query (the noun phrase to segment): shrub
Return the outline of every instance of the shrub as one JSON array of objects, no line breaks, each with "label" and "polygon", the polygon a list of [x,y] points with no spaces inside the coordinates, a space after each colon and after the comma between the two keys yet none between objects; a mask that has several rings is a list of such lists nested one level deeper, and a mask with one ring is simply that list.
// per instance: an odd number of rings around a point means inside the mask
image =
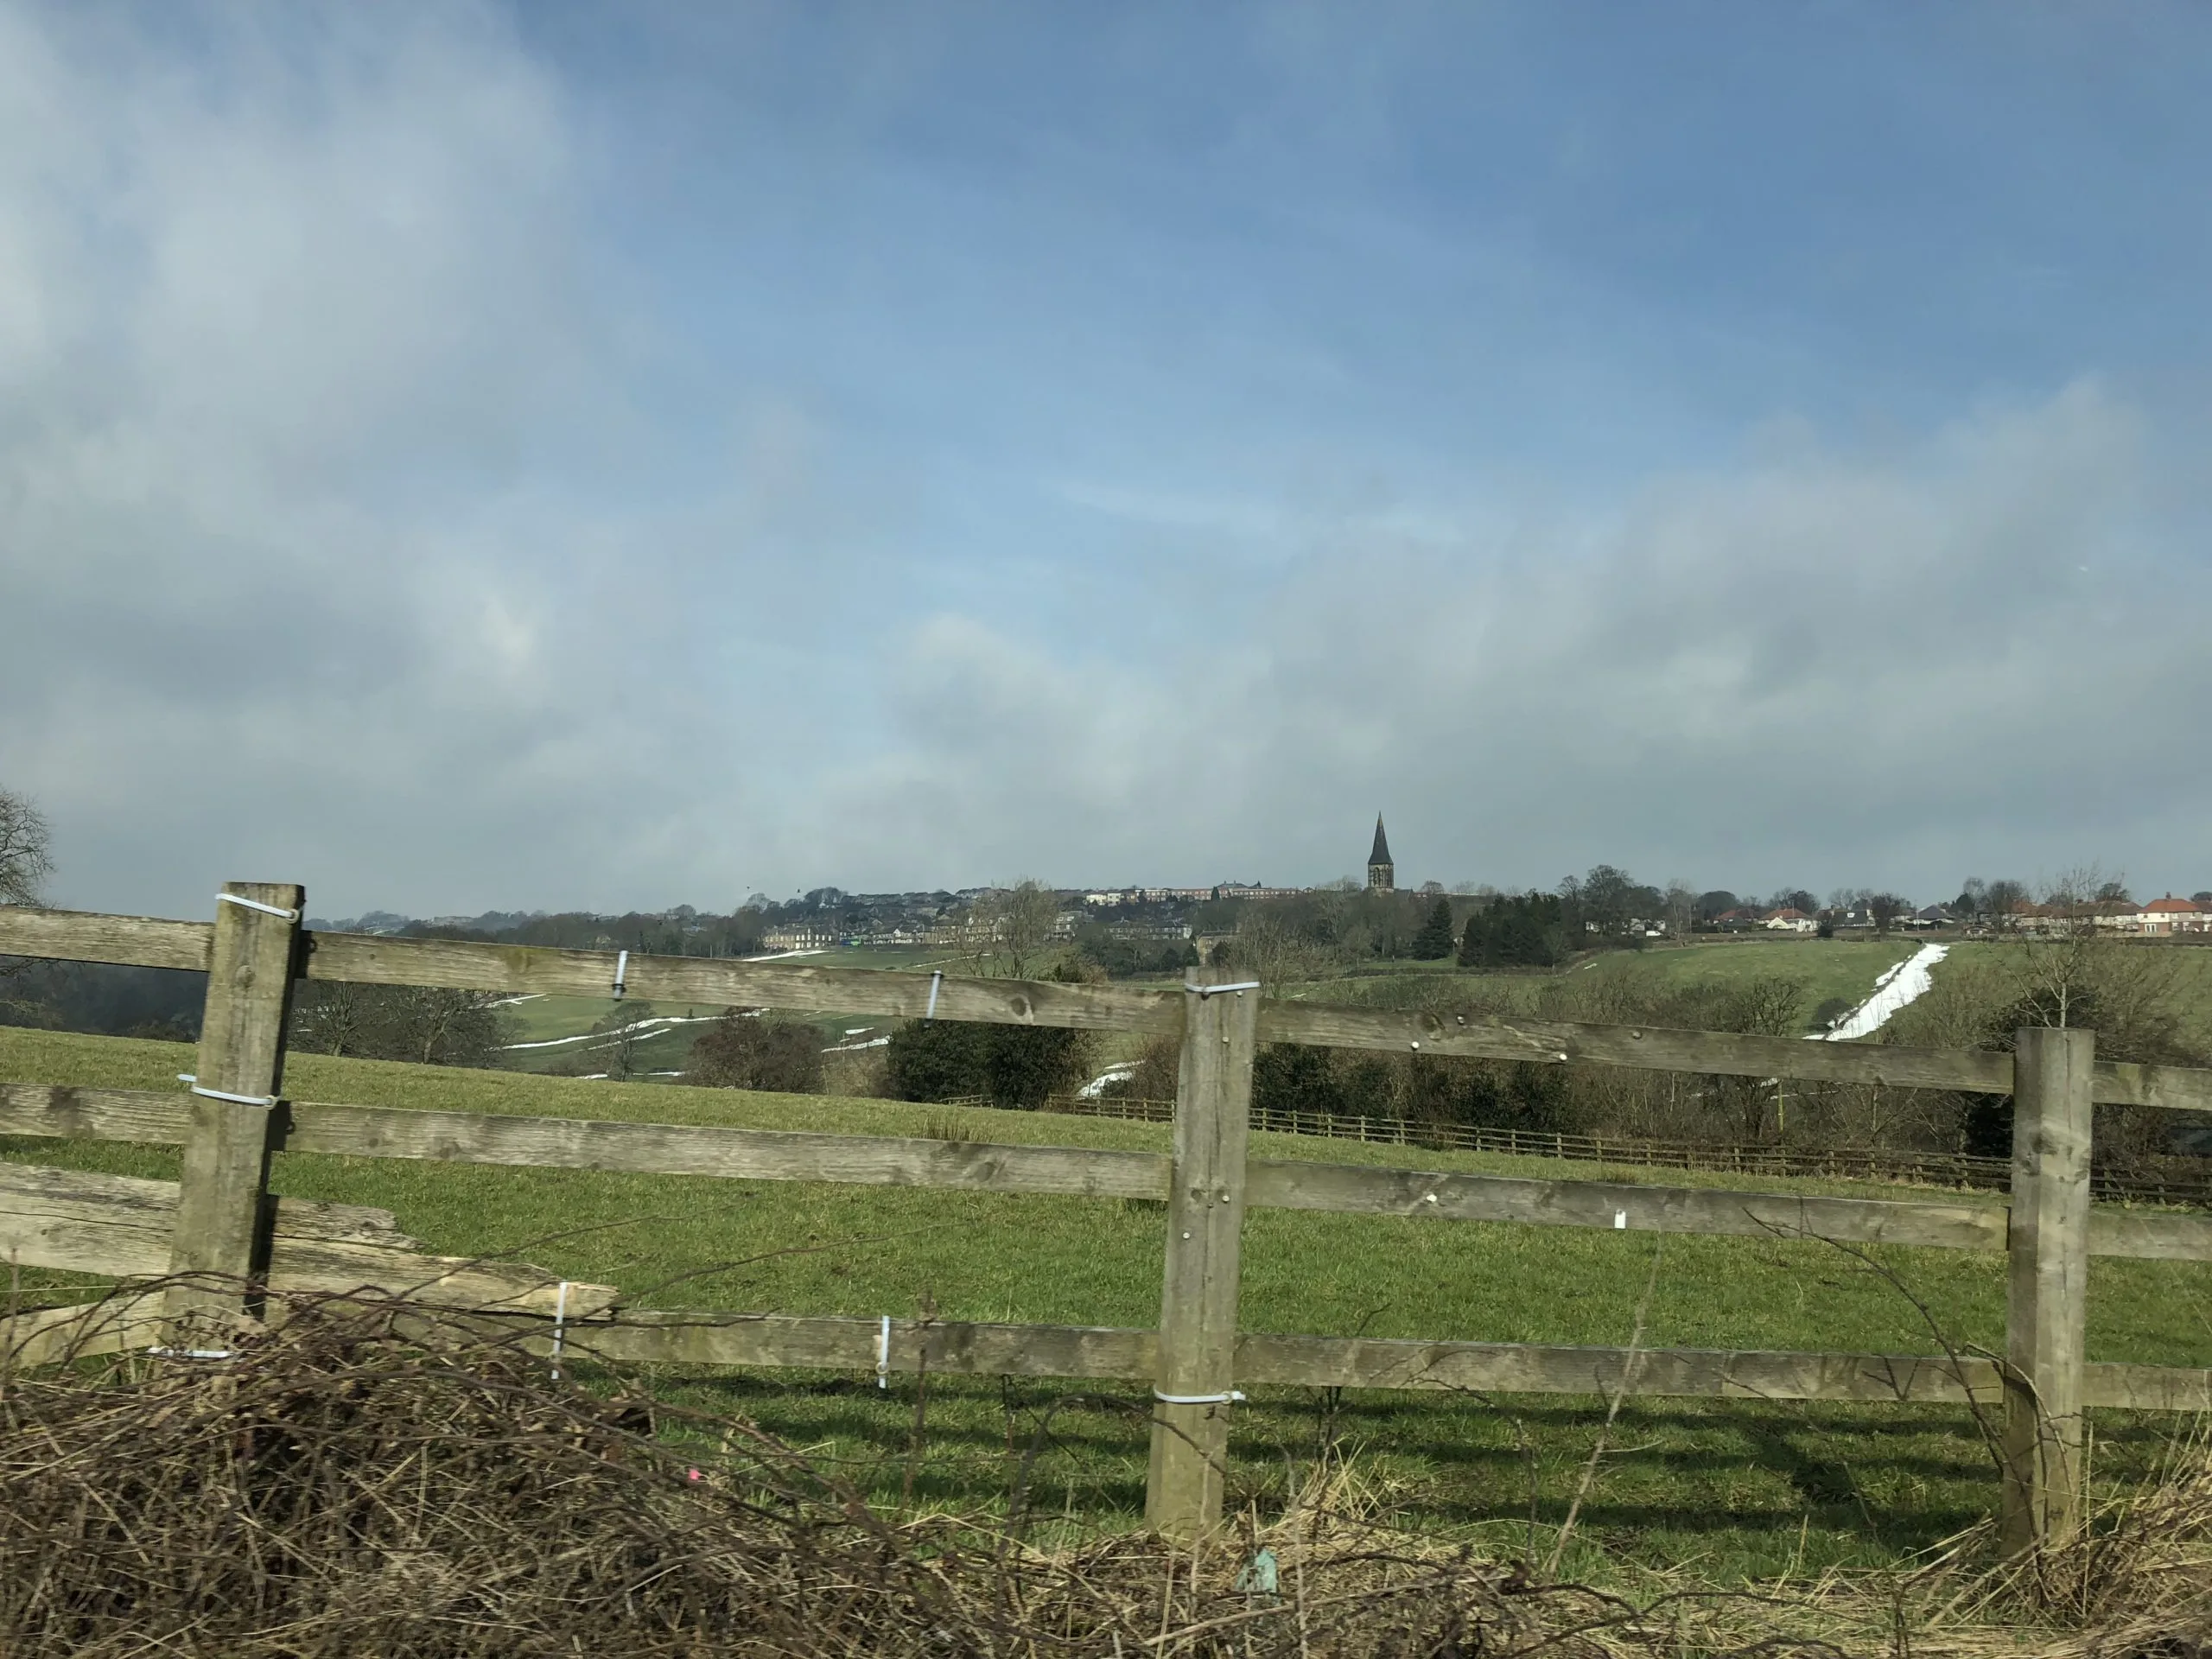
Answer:
[{"label": "shrub", "polygon": [[1041,1109],[1050,1096],[1075,1089],[1085,1080],[1095,1045],[1092,1033],[1078,1030],[942,1021],[908,1020],[895,1031],[887,1051],[887,1091],[893,1098],[938,1102],[980,1096],[994,1106],[1023,1109]]},{"label": "shrub", "polygon": [[696,1040],[684,1082],[702,1085],[782,1093],[819,1092],[823,1071],[823,1040],[820,1030],[808,1021],[732,1008]]}]

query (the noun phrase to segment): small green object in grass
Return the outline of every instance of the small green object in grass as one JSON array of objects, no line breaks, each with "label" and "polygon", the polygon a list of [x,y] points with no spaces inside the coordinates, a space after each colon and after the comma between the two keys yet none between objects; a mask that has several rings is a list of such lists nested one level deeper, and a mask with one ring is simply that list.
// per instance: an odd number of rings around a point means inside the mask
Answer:
[{"label": "small green object in grass", "polygon": [[1261,1548],[1240,1572],[1234,1582],[1234,1589],[1243,1593],[1262,1597],[1272,1601],[1279,1597],[1280,1577],[1277,1559],[1271,1548]]}]

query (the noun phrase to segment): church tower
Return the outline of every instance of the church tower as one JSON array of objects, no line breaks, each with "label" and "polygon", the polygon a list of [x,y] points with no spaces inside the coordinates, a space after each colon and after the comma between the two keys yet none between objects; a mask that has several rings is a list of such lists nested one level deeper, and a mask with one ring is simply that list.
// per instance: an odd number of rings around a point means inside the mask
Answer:
[{"label": "church tower", "polygon": [[1382,817],[1378,814],[1374,839],[1367,867],[1367,887],[1371,892],[1388,893],[1394,891],[1394,867],[1386,838]]}]

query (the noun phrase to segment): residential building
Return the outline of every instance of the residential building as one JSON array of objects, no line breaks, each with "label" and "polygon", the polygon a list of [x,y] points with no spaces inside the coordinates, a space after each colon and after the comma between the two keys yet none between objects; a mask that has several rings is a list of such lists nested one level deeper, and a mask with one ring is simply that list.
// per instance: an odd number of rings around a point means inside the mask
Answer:
[{"label": "residential building", "polygon": [[2141,907],[2139,920],[2140,932],[2147,936],[2171,937],[2175,935],[2212,932],[2212,908],[2187,899],[2178,899],[2170,893]]}]

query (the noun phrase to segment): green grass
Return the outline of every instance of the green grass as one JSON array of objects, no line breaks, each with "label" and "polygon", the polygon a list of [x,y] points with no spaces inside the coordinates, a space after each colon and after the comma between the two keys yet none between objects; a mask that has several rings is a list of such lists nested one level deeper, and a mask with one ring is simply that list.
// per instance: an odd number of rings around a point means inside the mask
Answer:
[{"label": "green grass", "polygon": [[[1154,1204],[278,1155],[271,1179],[282,1193],[384,1206],[430,1249],[455,1255],[512,1251],[572,1279],[608,1282],[659,1306],[907,1316],[928,1300],[944,1318],[1148,1326],[1157,1319],[1163,1219]],[[1588,1516],[1595,1541],[1656,1560],[1702,1552],[1723,1577],[1890,1560],[1952,1532],[1993,1501],[1989,1462],[1961,1409],[1649,1402],[1625,1408]],[[1644,1234],[1261,1211],[1246,1222],[1243,1325],[1260,1331],[1612,1344],[1625,1344],[1658,1240]],[[1390,1511],[1409,1523],[1510,1545],[1527,1522],[1532,1456],[1540,1516],[1556,1525],[1604,1409],[1600,1401],[1389,1394],[1330,1398],[1305,1389],[1267,1389],[1237,1416],[1237,1488],[1263,1504],[1332,1437]],[[296,1097],[420,1108],[1128,1147],[1165,1147],[1165,1127],[1039,1115],[471,1072],[301,1055],[289,1061],[287,1090]],[[1802,1242],[1682,1236],[1666,1239],[1645,1337],[1649,1344],[1931,1352],[1938,1346],[1910,1305],[1881,1279],[1828,1247]],[[919,1497],[955,1506],[995,1502],[1052,1409],[1032,1475],[1036,1501],[1086,1527],[1129,1525],[1141,1504],[1141,1390],[936,1379]],[[868,1377],[664,1375],[658,1386],[686,1399],[740,1409],[855,1475],[877,1497],[897,1497],[914,1412],[912,1378],[880,1393]],[[2093,1270],[2089,1351],[2097,1359],[2212,1366],[2212,1265],[2097,1261]],[[192,1051],[172,1045],[0,1029],[0,1078],[170,1089]],[[1881,1253],[1960,1341],[2001,1342],[2004,1281],[1996,1255],[1893,1249]],[[1259,1135],[1255,1154],[1589,1178],[1596,1166]],[[9,1157],[174,1179],[177,1155],[166,1149],[21,1139],[0,1145]],[[2111,1481],[2149,1470],[2168,1428],[2155,1419],[2113,1417],[2101,1424],[2100,1467]],[[1894,1189],[1669,1173],[1669,1182],[1847,1192]]]},{"label": "green grass", "polygon": [[[608,1037],[594,1033],[596,1025],[620,1008],[643,1018],[647,1006],[635,1000],[619,1003],[613,999],[542,995],[518,999],[503,1006],[512,1027],[509,1043],[545,1046],[508,1048],[504,1058],[508,1069],[531,1073],[600,1071],[606,1066]],[[708,1027],[703,1022],[658,1027],[639,1040],[632,1052],[632,1069],[644,1081],[655,1081],[651,1073],[681,1072],[690,1067],[692,1046]],[[891,1021],[830,1014],[808,1017],[822,1031],[823,1046],[858,1042],[889,1034]],[[656,1002],[650,1006],[651,1014],[696,1021],[711,1020],[723,1011],[715,1005]]]},{"label": "green grass", "polygon": [[1882,972],[1913,954],[1924,941],[1917,939],[1836,940],[1778,935],[1770,938],[1731,937],[1594,956],[1556,974],[1546,972],[1485,973],[1440,964],[1393,963],[1291,987],[1289,994],[1303,1000],[1413,1010],[1468,999],[1533,1007],[1552,986],[1585,998],[1613,984],[1656,993],[1696,984],[1738,985],[1758,976],[1787,977],[1804,983],[1802,1007],[1808,1030],[1816,1010],[1834,998],[1856,1004],[1872,992]]}]

